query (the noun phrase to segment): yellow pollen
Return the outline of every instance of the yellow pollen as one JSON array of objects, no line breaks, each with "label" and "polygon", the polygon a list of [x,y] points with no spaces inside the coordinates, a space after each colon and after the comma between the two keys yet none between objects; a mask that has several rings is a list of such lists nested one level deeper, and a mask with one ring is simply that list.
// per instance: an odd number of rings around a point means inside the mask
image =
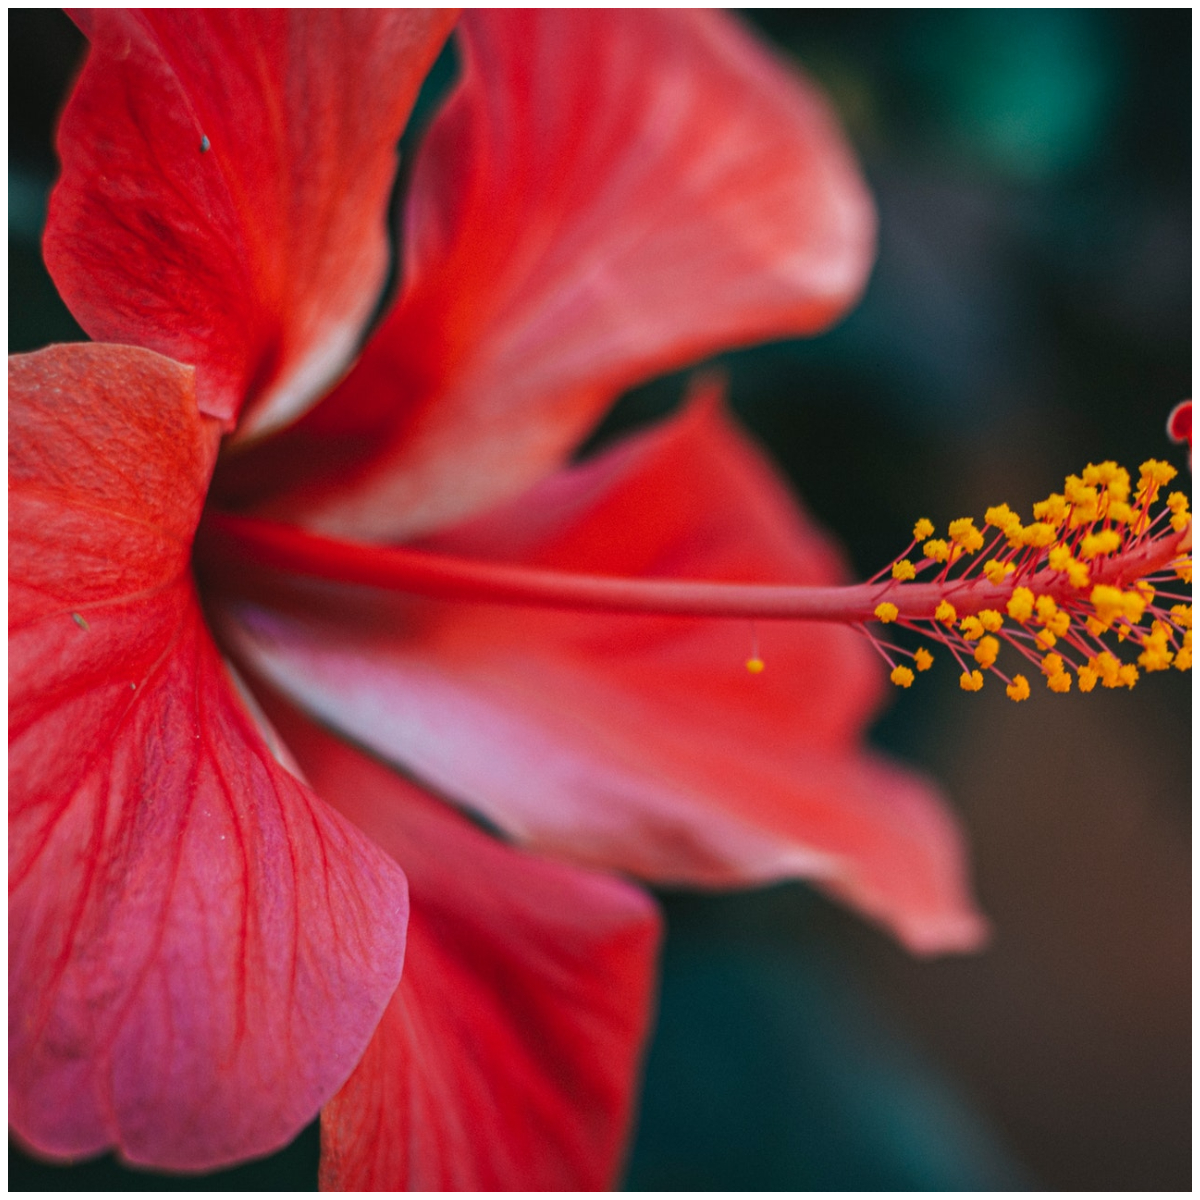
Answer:
[{"label": "yellow pollen", "polygon": [[883,602],[878,605],[874,611],[874,615],[884,624],[890,623],[896,620],[899,611],[896,605],[890,602]]},{"label": "yellow pollen", "polygon": [[1114,501],[1109,504],[1107,512],[1108,519],[1119,524],[1127,524],[1132,516],[1132,510],[1129,504],[1122,501]]},{"label": "yellow pollen", "polygon": [[989,636],[983,638],[974,653],[974,658],[978,665],[984,669],[990,669],[994,664],[998,656],[1000,645],[998,639]]},{"label": "yellow pollen", "polygon": [[1071,676],[1064,671],[1062,671],[1048,677],[1047,684],[1050,690],[1060,694],[1064,694],[1070,691],[1071,685]]},{"label": "yellow pollen", "polygon": [[1042,660],[1041,669],[1045,675],[1050,676],[1063,673],[1065,668],[1063,659],[1059,654],[1051,653]]},{"label": "yellow pollen", "polygon": [[976,616],[968,616],[960,622],[959,629],[964,639],[968,641],[976,641],[984,635],[984,629],[982,623]]},{"label": "yellow pollen", "polygon": [[1169,494],[1166,502],[1166,506],[1172,513],[1177,514],[1183,513],[1188,511],[1189,501],[1185,493],[1177,491]]},{"label": "yellow pollen", "polygon": [[1177,577],[1185,583],[1191,584],[1192,574],[1192,561],[1190,556],[1180,560],[1174,564],[1174,569]]},{"label": "yellow pollen", "polygon": [[1170,518],[1170,525],[1175,532],[1182,532],[1189,526],[1191,519],[1190,514],[1186,513],[1178,513]]},{"label": "yellow pollen", "polygon": [[934,619],[948,625],[952,625],[956,619],[956,611],[953,605],[947,601],[943,600],[937,607],[934,614]]},{"label": "yellow pollen", "polygon": [[1174,665],[1176,669],[1183,671],[1190,670],[1192,665],[1192,653],[1190,645],[1185,645],[1176,653]]},{"label": "yellow pollen", "polygon": [[1005,503],[997,506],[989,507],[985,513],[985,524],[1006,532],[1013,527],[1020,525],[1020,519]]},{"label": "yellow pollen", "polygon": [[1085,625],[1089,633],[1097,638],[1111,627],[1094,616],[1090,616],[1086,618]]},{"label": "yellow pollen", "polygon": [[1070,627],[1070,617],[1068,613],[1060,611],[1046,621],[1046,629],[1058,637],[1065,636]]},{"label": "yellow pollen", "polygon": [[1019,622],[1024,622],[1032,616],[1034,605],[1034,596],[1030,589],[1022,587],[1016,587],[1006,606],[1008,615]]},{"label": "yellow pollen", "polygon": [[1092,589],[1090,600],[1096,611],[1096,617],[1104,626],[1108,626],[1124,614],[1124,596],[1120,589],[1107,585],[1097,585]]},{"label": "yellow pollen", "polygon": [[1046,522],[1056,525],[1061,524],[1066,514],[1066,500],[1063,495],[1055,493],[1050,495],[1046,500],[1034,504],[1033,513],[1035,520]]},{"label": "yellow pollen", "polygon": [[922,647],[917,649],[914,655],[915,666],[918,671],[926,671],[932,666],[933,658],[929,651]]},{"label": "yellow pollen", "polygon": [[981,690],[983,686],[983,676],[979,670],[975,670],[968,673],[964,672],[960,677],[960,688],[965,691],[975,692]]},{"label": "yellow pollen", "polygon": [[949,526],[950,539],[968,553],[975,553],[984,546],[984,538],[982,534],[975,526],[972,518],[966,517],[951,522]]},{"label": "yellow pollen", "polygon": [[1057,638],[1055,634],[1049,630],[1043,629],[1036,634],[1035,638],[1035,642],[1038,647],[1043,650],[1049,650],[1056,644]]},{"label": "yellow pollen", "polygon": [[1021,544],[1032,547],[1043,548],[1053,546],[1057,539],[1057,532],[1054,526],[1043,523],[1034,523],[1024,528],[1021,533]]},{"label": "yellow pollen", "polygon": [[1133,587],[1144,597],[1147,603],[1151,603],[1155,595],[1155,588],[1145,580],[1139,580],[1134,583]]},{"label": "yellow pollen", "polygon": [[895,563],[892,568],[891,574],[894,579],[902,581],[911,580],[915,578],[916,572],[912,563],[906,558]]},{"label": "yellow pollen", "polygon": [[1081,554],[1084,559],[1091,559],[1100,555],[1108,555],[1121,547],[1121,535],[1114,530],[1110,529],[1084,536],[1081,546]]},{"label": "yellow pollen", "polygon": [[1015,570],[1015,563],[1005,563],[995,559],[991,559],[984,565],[983,572],[990,582],[997,585],[1003,582],[1004,578]]},{"label": "yellow pollen", "polygon": [[1059,545],[1051,549],[1048,556],[1048,566],[1053,570],[1061,572],[1066,571],[1072,559],[1071,552],[1067,546]]},{"label": "yellow pollen", "polygon": [[1120,661],[1109,651],[1105,651],[1088,662],[1088,667],[1099,676],[1103,685],[1107,688],[1114,688],[1120,686],[1119,672],[1121,665]]},{"label": "yellow pollen", "polygon": [[1050,595],[1038,595],[1035,600],[1035,606],[1037,617],[1040,622],[1045,623],[1058,612],[1055,600]]},{"label": "yellow pollen", "polygon": [[1138,680],[1139,674],[1136,667],[1132,664],[1122,664],[1118,671],[1119,684],[1125,686],[1131,690]]},{"label": "yellow pollen", "polygon": [[941,539],[933,539],[926,542],[923,547],[923,553],[927,558],[937,562],[945,562],[949,559],[950,551],[948,543]]},{"label": "yellow pollen", "polygon": [[1130,590],[1122,594],[1122,610],[1126,620],[1133,624],[1137,624],[1141,619],[1147,603],[1146,598],[1138,592]]},{"label": "yellow pollen", "polygon": [[1027,678],[1023,675],[1017,674],[1006,688],[1006,692],[1009,698],[1016,702],[1026,700],[1030,695],[1030,687]]},{"label": "yellow pollen", "polygon": [[1074,560],[1068,565],[1067,572],[1069,581],[1074,588],[1081,589],[1085,588],[1090,581],[1089,569],[1086,564]]},{"label": "yellow pollen", "polygon": [[1092,691],[1097,683],[1098,677],[1097,673],[1089,667],[1083,666],[1078,669],[1077,673],[1079,689],[1081,693],[1088,693]]},{"label": "yellow pollen", "polygon": [[1144,484],[1148,482],[1155,487],[1167,484],[1177,475],[1176,469],[1170,464],[1163,461],[1150,459],[1140,465],[1140,483]]},{"label": "yellow pollen", "polygon": [[995,633],[1002,627],[1003,621],[1003,616],[999,611],[990,609],[985,609],[978,612],[978,617],[984,629],[990,633]]},{"label": "yellow pollen", "polygon": [[897,666],[891,671],[890,678],[895,685],[906,688],[910,687],[913,683],[914,677],[913,671],[909,668],[905,666]]},{"label": "yellow pollen", "polygon": [[1180,604],[1172,607],[1170,611],[1173,618],[1176,624],[1183,628],[1188,629],[1192,628],[1192,605]]},{"label": "yellow pollen", "polygon": [[934,531],[934,526],[932,522],[926,518],[922,518],[917,521],[914,527],[913,532],[914,540],[919,541],[929,538]]},{"label": "yellow pollen", "polygon": [[745,662],[747,672],[753,674],[759,674],[765,669],[765,663],[760,657],[752,657]]}]

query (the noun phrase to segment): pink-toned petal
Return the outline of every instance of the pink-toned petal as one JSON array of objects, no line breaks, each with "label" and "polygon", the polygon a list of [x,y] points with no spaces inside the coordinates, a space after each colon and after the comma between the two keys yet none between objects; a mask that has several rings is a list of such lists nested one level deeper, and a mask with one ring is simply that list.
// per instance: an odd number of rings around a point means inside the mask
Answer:
[{"label": "pink-toned petal", "polygon": [[715,11],[471,10],[461,24],[465,77],[419,152],[404,234],[404,294],[355,369],[305,432],[323,446],[340,437],[347,453],[370,453],[353,475],[341,467],[271,508],[332,532],[373,540],[437,529],[517,493],[558,464],[623,388],[733,345],[818,330],[846,309],[864,284],[874,250],[874,211],[842,135],[816,89],[757,45],[732,19]]},{"label": "pink-toned petal", "polygon": [[72,1158],[114,1148],[130,1161],[174,1169],[205,1169],[270,1151],[292,1139],[343,1081],[365,1047],[401,972],[407,899],[401,870],[277,763],[233,686],[207,630],[188,571],[189,552],[220,430],[196,410],[192,369],[134,348],[77,345],[10,360],[9,917],[9,1116],[18,1138],[39,1153]]},{"label": "pink-toned petal", "polygon": [[[918,952],[976,945],[984,928],[968,893],[962,838],[931,784],[863,749],[860,734],[880,697],[881,675],[866,644],[847,628],[803,623],[760,623],[757,633],[767,668],[760,676],[746,673],[754,633],[745,622],[571,613],[438,603],[277,579],[222,606],[230,642],[263,674],[316,714],[534,847],[590,865],[613,867],[652,880],[719,887],[791,876],[806,876],[884,924]],[[557,568],[638,576],[829,584],[843,575],[836,551],[787,496],[761,456],[711,401],[592,462],[564,473],[498,512],[432,542],[435,548]]]},{"label": "pink-toned petal", "polygon": [[62,120],[58,142],[64,172],[51,197],[45,241],[46,263],[71,311],[92,338],[147,347],[197,367],[201,410],[231,424],[245,403],[244,430],[264,431],[293,419],[343,373],[356,351],[382,287],[388,260],[386,214],[396,166],[395,146],[424,76],[454,19],[436,10],[95,10],[77,16],[92,48]]},{"label": "pink-toned petal", "polygon": [[1186,442],[1190,451],[1192,444],[1192,403],[1190,399],[1182,402],[1173,409],[1169,416],[1167,425],[1168,433],[1172,440],[1176,442]]},{"label": "pink-toned petal", "polygon": [[322,1186],[355,1190],[586,1190],[611,1188],[621,1165],[652,1008],[659,921],[649,898],[624,882],[530,856],[494,840],[396,774],[291,713],[271,710],[315,788],[401,863],[409,879],[412,906],[404,977],[365,1056],[344,1088],[322,1111]]}]

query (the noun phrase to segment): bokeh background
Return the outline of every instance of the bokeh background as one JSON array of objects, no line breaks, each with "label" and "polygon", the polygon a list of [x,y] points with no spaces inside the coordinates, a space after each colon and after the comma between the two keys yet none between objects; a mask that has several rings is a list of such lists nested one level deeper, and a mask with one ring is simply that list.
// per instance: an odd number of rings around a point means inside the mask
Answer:
[{"label": "bokeh background", "polygon": [[[626,1183],[630,1189],[1190,1189],[1190,679],[1172,671],[1143,679],[1135,692],[1035,696],[1016,707],[995,687],[965,697],[950,670],[933,670],[880,717],[873,740],[942,780],[970,835],[978,894],[996,929],[991,947],[974,957],[921,962],[798,883],[735,896],[669,895],[661,1006]],[[735,407],[866,576],[902,550],[917,516],[944,523],[1002,500],[1024,509],[1090,460],[1173,456],[1162,435],[1167,410],[1190,392],[1190,10],[935,10],[772,10],[745,14],[767,39],[824,84],[857,147],[881,212],[880,260],[862,306],[827,336],[725,355]],[[84,43],[60,13],[10,11],[10,351],[81,337],[40,264],[39,233],[55,166],[51,132]],[[196,1180],[132,1173],[107,1158],[69,1168],[46,1166],[10,1149],[13,1189],[313,1188],[318,1146],[314,1127],[275,1158]],[[594,441],[666,412],[682,395],[683,376],[657,382],[625,397]]]}]

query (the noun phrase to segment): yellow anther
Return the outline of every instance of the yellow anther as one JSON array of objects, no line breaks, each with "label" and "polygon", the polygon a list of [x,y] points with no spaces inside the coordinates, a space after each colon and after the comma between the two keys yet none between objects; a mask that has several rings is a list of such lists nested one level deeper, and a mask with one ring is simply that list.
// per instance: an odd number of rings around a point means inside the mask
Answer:
[{"label": "yellow anther", "polygon": [[1066,546],[1058,545],[1051,549],[1048,556],[1048,566],[1054,571],[1065,572],[1072,560],[1071,550]]},{"label": "yellow anther", "polygon": [[1043,623],[1046,622],[1058,612],[1056,601],[1050,595],[1038,595],[1035,600],[1035,608],[1038,620]]},{"label": "yellow anther", "polygon": [[1023,587],[1016,587],[1008,602],[1006,608],[1008,615],[1019,622],[1024,622],[1032,616],[1034,607],[1034,596],[1030,589]]},{"label": "yellow anther", "polygon": [[981,690],[983,686],[983,676],[979,670],[975,670],[968,673],[964,672],[960,677],[960,688],[965,691],[975,692]]},{"label": "yellow anther", "polygon": [[968,553],[975,553],[984,546],[984,538],[982,534],[975,526],[972,518],[967,517],[951,521],[949,527],[950,539]]},{"label": "yellow anther", "polygon": [[1057,540],[1057,531],[1054,526],[1044,523],[1034,523],[1024,527],[1021,533],[1021,544],[1038,548],[1052,547]]},{"label": "yellow anther", "polygon": [[1077,589],[1082,589],[1088,586],[1090,579],[1089,569],[1087,565],[1081,562],[1073,560],[1068,566],[1067,571],[1069,583]]},{"label": "yellow anther", "polygon": [[1146,598],[1138,592],[1132,590],[1122,593],[1122,611],[1126,620],[1133,624],[1137,624],[1141,619],[1147,603]]},{"label": "yellow anther", "polygon": [[1094,637],[1098,637],[1111,627],[1094,616],[1088,616],[1085,621],[1085,625],[1087,629]]},{"label": "yellow anther", "polygon": [[1177,514],[1187,512],[1189,507],[1189,500],[1185,493],[1177,491],[1170,493],[1166,501],[1166,507],[1173,513]]},{"label": "yellow anther", "polygon": [[1175,656],[1167,647],[1164,641],[1160,643],[1152,638],[1148,638],[1137,661],[1148,673],[1169,668]]},{"label": "yellow anther", "polygon": [[883,602],[878,605],[874,611],[875,616],[881,623],[886,624],[895,621],[898,616],[899,611],[896,605],[890,602]]},{"label": "yellow anther", "polygon": [[1183,671],[1191,670],[1192,664],[1192,653],[1190,647],[1182,649],[1176,653],[1174,665],[1176,669]]},{"label": "yellow anther", "polygon": [[1108,529],[1084,537],[1081,544],[1081,556],[1085,560],[1112,553],[1121,547],[1122,537],[1116,530]]},{"label": "yellow anther", "polygon": [[1004,578],[1015,570],[1015,563],[1005,563],[995,559],[987,560],[983,569],[984,574],[990,582],[997,585],[1003,582]]},{"label": "yellow anther", "polygon": [[912,670],[905,666],[897,666],[891,671],[890,678],[895,685],[906,688],[910,687],[914,679],[914,675]]},{"label": "yellow anther", "polygon": [[981,668],[988,669],[993,666],[998,656],[1000,645],[998,639],[989,636],[983,638],[974,652],[974,659]]},{"label": "yellow anther", "polygon": [[976,641],[984,635],[984,628],[980,619],[974,616],[967,616],[959,623],[959,629],[963,637],[967,641]]},{"label": "yellow anther", "polygon": [[1060,611],[1052,616],[1046,623],[1046,629],[1058,637],[1063,637],[1068,631],[1070,627],[1070,617],[1068,613]]},{"label": "yellow anther", "polygon": [[1187,513],[1179,513],[1172,516],[1169,522],[1173,530],[1178,533],[1182,532],[1187,528],[1191,521],[1191,516]]},{"label": "yellow anther", "polygon": [[1066,500],[1063,495],[1055,493],[1050,495],[1046,500],[1034,504],[1033,513],[1035,520],[1046,522],[1056,525],[1061,524],[1066,514]]},{"label": "yellow anther", "polygon": [[941,539],[933,539],[926,542],[922,549],[926,558],[939,562],[946,562],[950,554],[950,549],[948,543]]},{"label": "yellow anther", "polygon": [[1118,588],[1107,585],[1097,585],[1092,589],[1090,600],[1096,611],[1096,617],[1103,625],[1108,626],[1124,614],[1124,595]]},{"label": "yellow anther", "polygon": [[922,518],[917,521],[913,529],[913,538],[918,542],[930,537],[935,528],[932,522],[926,518]]},{"label": "yellow anther", "polygon": [[1182,628],[1191,629],[1192,625],[1192,605],[1180,604],[1172,607],[1170,611],[1175,623]]},{"label": "yellow anther", "polygon": [[1106,515],[1110,521],[1120,524],[1127,524],[1132,516],[1132,510],[1130,505],[1123,501],[1114,501],[1109,504]]},{"label": "yellow anther", "polygon": [[1120,685],[1119,672],[1121,665],[1120,661],[1109,651],[1105,651],[1088,662],[1088,667],[1098,675],[1106,688],[1114,688]]},{"label": "yellow anther", "polygon": [[1017,514],[1013,513],[1007,504],[1002,504],[997,506],[989,507],[985,513],[985,524],[1006,532],[1015,525],[1020,525],[1020,519]]},{"label": "yellow anther", "polygon": [[991,609],[985,609],[978,612],[978,617],[983,627],[987,632],[992,633],[999,631],[1003,624],[1003,616],[999,611]]},{"label": "yellow anther", "polygon": [[943,600],[937,607],[934,614],[934,619],[948,625],[952,625],[956,619],[956,611],[954,606],[947,601]]},{"label": "yellow anther", "polygon": [[1063,672],[1065,668],[1064,661],[1060,654],[1052,653],[1045,656],[1041,664],[1042,673],[1048,676],[1052,676]]},{"label": "yellow anther", "polygon": [[765,667],[764,661],[760,658],[756,656],[747,660],[745,664],[747,671],[752,674],[757,674],[762,672]]},{"label": "yellow anther", "polygon": [[1150,459],[1140,465],[1140,484],[1150,483],[1154,488],[1169,483],[1177,474],[1177,470],[1169,463],[1163,461]]},{"label": "yellow anther", "polygon": [[1064,694],[1070,691],[1071,685],[1071,677],[1065,670],[1048,677],[1047,682],[1049,689],[1057,693]]},{"label": "yellow anther", "polygon": [[1091,692],[1094,688],[1098,680],[1098,675],[1094,670],[1086,666],[1078,668],[1077,675],[1079,688],[1080,692],[1085,693]]},{"label": "yellow anther", "polygon": [[929,651],[922,647],[917,649],[914,655],[915,666],[918,671],[927,671],[932,665],[933,661],[933,657]]},{"label": "yellow anther", "polygon": [[1139,674],[1136,667],[1132,664],[1122,664],[1118,671],[1119,684],[1128,688],[1132,689],[1138,680]]},{"label": "yellow anther", "polygon": [[1039,631],[1035,637],[1035,642],[1039,649],[1046,650],[1052,649],[1057,641],[1056,635],[1048,629],[1044,629]]},{"label": "yellow anther", "polygon": [[900,581],[905,581],[914,579],[916,575],[916,571],[911,561],[904,559],[893,564],[891,573],[893,578]]},{"label": "yellow anther", "polygon": [[1145,580],[1138,580],[1132,585],[1145,599],[1147,603],[1151,603],[1155,596],[1155,588]]},{"label": "yellow anther", "polygon": [[1190,556],[1180,560],[1173,564],[1176,576],[1184,582],[1190,584],[1192,577],[1192,561]]},{"label": "yellow anther", "polygon": [[1017,674],[1006,688],[1006,692],[1009,698],[1016,702],[1026,700],[1030,695],[1030,686],[1025,675]]}]

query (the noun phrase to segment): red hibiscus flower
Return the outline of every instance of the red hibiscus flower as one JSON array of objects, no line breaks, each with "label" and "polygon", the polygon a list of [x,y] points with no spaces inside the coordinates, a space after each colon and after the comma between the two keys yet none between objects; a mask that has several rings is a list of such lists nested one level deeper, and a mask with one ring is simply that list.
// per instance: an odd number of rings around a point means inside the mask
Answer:
[{"label": "red hibiscus flower", "polygon": [[[58,135],[64,171],[52,197],[44,251],[62,295],[96,344],[55,347],[10,361],[10,1115],[18,1136],[38,1153],[71,1158],[114,1148],[130,1162],[197,1171],[276,1149],[322,1109],[323,1183],[342,1187],[599,1188],[618,1170],[652,998],[657,919],[648,896],[599,867],[654,882],[719,886],[803,875],[926,952],[974,945],[982,927],[964,890],[958,836],[927,785],[868,754],[860,740],[881,688],[869,650],[847,629],[796,623],[761,631],[776,670],[747,675],[745,621],[512,606],[499,587],[455,603],[448,562],[533,568],[565,597],[581,574],[827,585],[845,574],[840,558],[707,391],[667,423],[577,467],[564,462],[623,388],[733,344],[819,329],[854,300],[872,257],[873,211],[822,101],[718,14],[473,12],[460,24],[461,78],[415,156],[400,228],[398,299],[361,349],[388,272],[387,213],[400,131],[453,19],[434,12],[98,12],[78,18],[92,45]],[[286,569],[252,537],[282,523],[323,566],[404,541],[443,588],[370,588],[326,570]]]}]

